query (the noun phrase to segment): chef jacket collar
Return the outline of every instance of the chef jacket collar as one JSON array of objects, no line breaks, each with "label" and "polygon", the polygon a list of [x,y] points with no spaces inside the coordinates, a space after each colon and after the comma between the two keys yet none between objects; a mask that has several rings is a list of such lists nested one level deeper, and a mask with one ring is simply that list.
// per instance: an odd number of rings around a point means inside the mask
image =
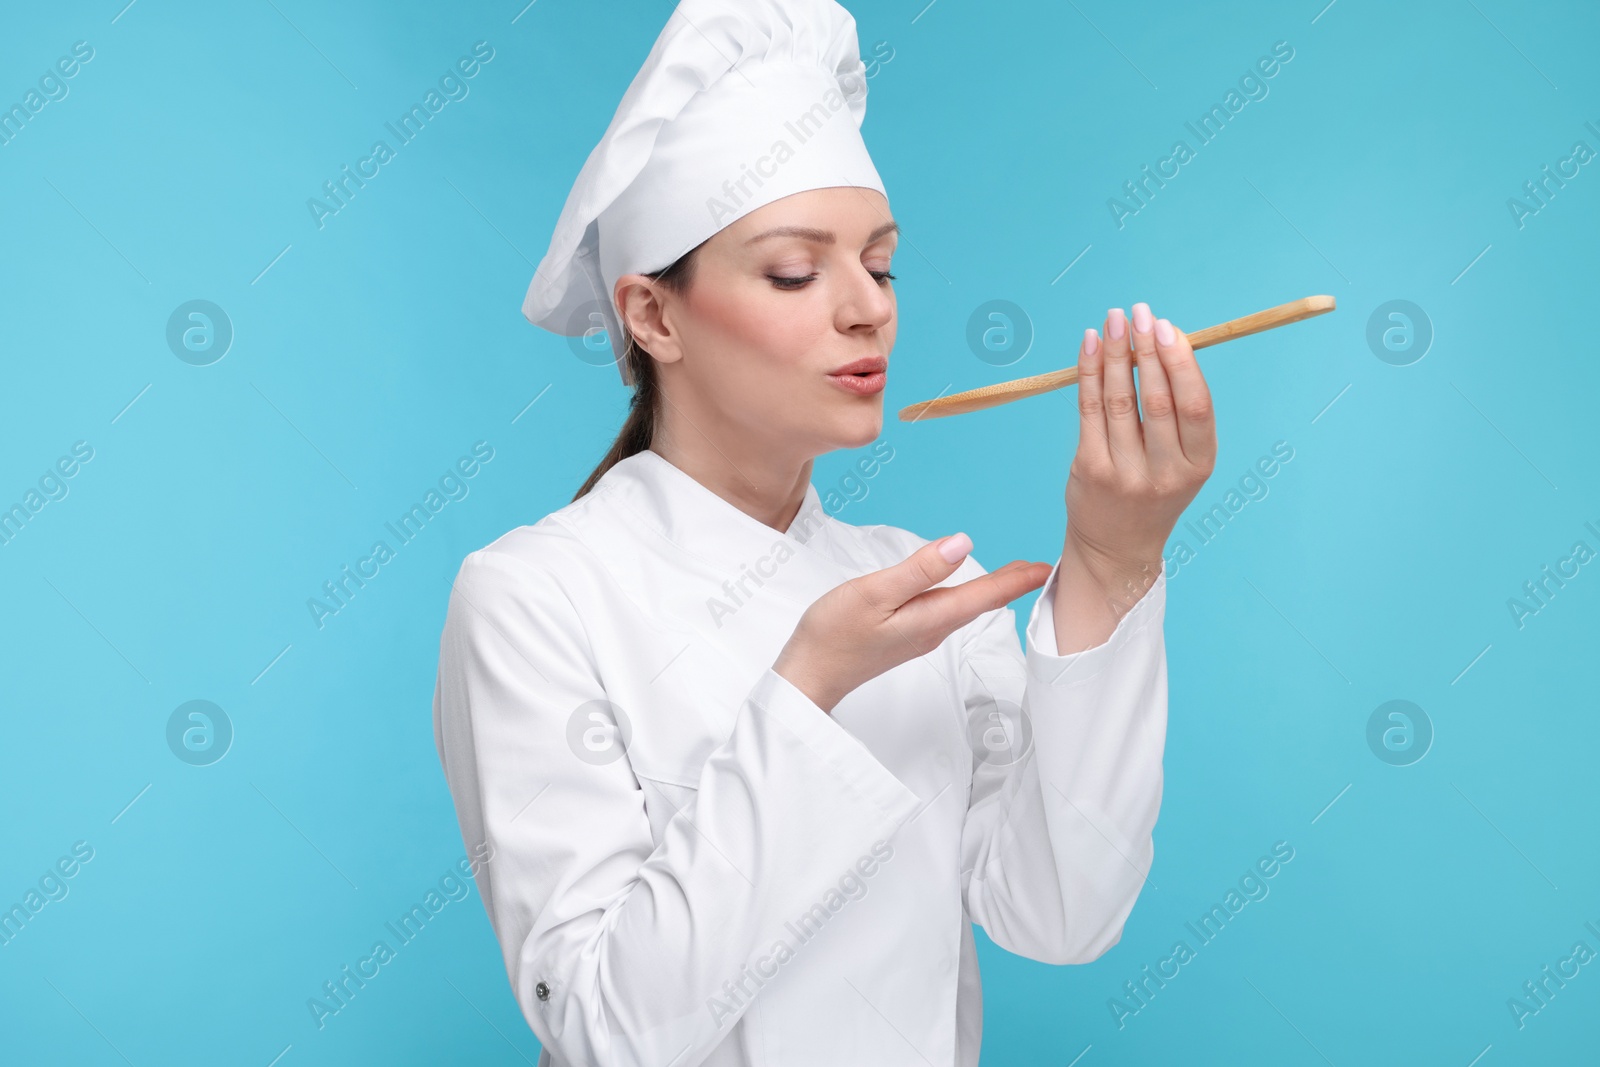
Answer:
[{"label": "chef jacket collar", "polygon": [[[808,484],[801,508],[787,531],[778,531],[742,511],[653,451],[645,450],[616,463],[597,483],[588,504],[565,519],[645,612],[662,623],[668,619],[731,643],[751,639],[764,657],[771,652],[755,632],[730,637],[729,631],[773,631],[765,636],[781,645],[797,616],[824,593],[863,572],[852,558],[861,554],[837,540],[845,528],[824,511],[816,486]],[[711,611],[712,604],[738,609],[738,626],[728,627],[726,614]],[[764,602],[770,610],[744,611],[745,603]]]},{"label": "chef jacket collar", "polygon": [[827,519],[817,489],[809,481],[801,506],[785,532],[769,526],[729,502],[650,448],[618,462],[605,477],[615,474],[636,486],[636,499],[647,505],[666,535],[691,550],[727,543],[730,526],[739,531],[738,538],[743,543],[753,534],[769,547],[776,541],[790,540],[806,545],[817,539]]}]

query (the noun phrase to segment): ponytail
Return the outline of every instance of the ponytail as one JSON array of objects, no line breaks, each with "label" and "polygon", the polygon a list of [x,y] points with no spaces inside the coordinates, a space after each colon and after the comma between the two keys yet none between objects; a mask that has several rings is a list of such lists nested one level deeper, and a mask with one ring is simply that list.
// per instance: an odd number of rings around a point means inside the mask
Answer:
[{"label": "ponytail", "polygon": [[[660,388],[656,360],[638,345],[624,323],[622,327],[626,341],[624,356],[634,384],[627,417],[618,435],[608,451],[574,496],[575,501],[586,495],[616,463],[650,448],[658,425],[660,406]],[[696,246],[663,270],[643,274],[675,293],[685,293],[693,278],[694,255],[701,246]]]}]

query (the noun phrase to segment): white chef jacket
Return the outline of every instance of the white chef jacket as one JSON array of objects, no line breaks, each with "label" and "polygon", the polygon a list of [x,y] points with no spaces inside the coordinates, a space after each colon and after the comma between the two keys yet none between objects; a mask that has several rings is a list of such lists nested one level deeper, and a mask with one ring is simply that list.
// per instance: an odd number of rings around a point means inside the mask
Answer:
[{"label": "white chef jacket", "polygon": [[[972,922],[1004,949],[1053,964],[1090,962],[1116,943],[1152,863],[1167,715],[1163,575],[1096,648],[1057,656],[1052,614],[1059,559],[1031,611],[1024,655],[1009,607],[982,614],[933,650],[857,687],[828,714],[770,668],[806,608],[835,585],[901,561],[927,540],[895,526],[851,526],[826,514],[814,485],[786,534],[747,515],[649,449],[615,464],[585,497],[466,556],[448,604],[434,704],[435,737],[466,844],[490,855],[476,875],[519,1007],[544,1048],[539,1065],[882,1065],[976,1065],[980,1046],[981,994]],[[970,556],[944,585],[986,573]]]}]

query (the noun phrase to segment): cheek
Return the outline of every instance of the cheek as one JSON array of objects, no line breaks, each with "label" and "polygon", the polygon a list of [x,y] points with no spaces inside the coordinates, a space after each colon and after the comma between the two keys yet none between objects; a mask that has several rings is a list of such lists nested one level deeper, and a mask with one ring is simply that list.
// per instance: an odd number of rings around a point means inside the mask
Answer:
[{"label": "cheek", "polygon": [[774,371],[790,368],[800,370],[806,367],[807,355],[832,324],[818,304],[797,293],[786,293],[758,285],[741,292],[733,292],[700,302],[695,309],[705,331],[705,353],[715,361],[736,360],[740,366],[719,368],[736,372],[747,370],[757,372],[770,379]]}]

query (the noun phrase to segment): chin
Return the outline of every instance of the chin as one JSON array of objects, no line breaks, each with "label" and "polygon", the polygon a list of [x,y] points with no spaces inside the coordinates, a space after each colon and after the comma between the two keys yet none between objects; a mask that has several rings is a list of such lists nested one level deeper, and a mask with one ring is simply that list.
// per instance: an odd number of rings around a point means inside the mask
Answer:
[{"label": "chin", "polygon": [[883,423],[883,414],[880,395],[879,400],[868,410],[858,411],[851,417],[841,420],[835,435],[835,449],[856,449],[870,444],[881,435]]}]

